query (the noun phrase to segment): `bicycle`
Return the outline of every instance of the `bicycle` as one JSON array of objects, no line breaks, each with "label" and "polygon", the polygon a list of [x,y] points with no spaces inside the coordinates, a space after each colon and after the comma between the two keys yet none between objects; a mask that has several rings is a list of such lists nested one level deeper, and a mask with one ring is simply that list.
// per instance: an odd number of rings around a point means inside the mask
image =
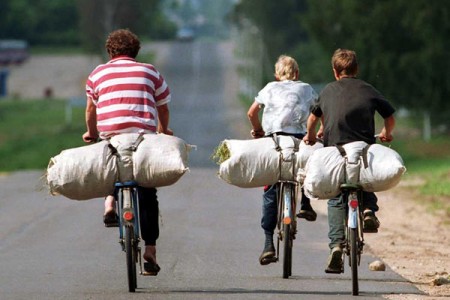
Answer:
[{"label": "bicycle", "polygon": [[296,209],[297,203],[298,182],[292,181],[280,181],[277,183],[278,199],[277,227],[278,231],[277,238],[277,255],[276,259],[278,262],[280,255],[280,243],[283,243],[283,278],[289,278],[292,274],[292,254],[293,244],[297,231]]},{"label": "bicycle", "polygon": [[139,264],[140,270],[140,274],[143,274],[143,271],[141,257],[141,249],[139,245],[140,240],[139,215],[138,186],[135,181],[129,181],[125,182],[117,182],[115,185],[115,190],[114,194],[115,198],[117,213],[119,217],[119,242],[121,245],[123,250],[126,254],[127,275],[129,292],[135,292],[137,285],[137,273],[136,264]]},{"label": "bicycle", "polygon": [[347,199],[347,218],[345,218],[345,240],[343,246],[344,258],[344,262],[342,265],[342,274],[344,271],[345,259],[345,255],[348,256],[348,262],[351,269],[352,287],[352,295],[359,295],[358,270],[360,263],[364,245],[363,228],[363,212],[362,205],[363,201],[362,196],[362,187],[358,184],[352,184],[344,183],[340,187],[343,199]]}]

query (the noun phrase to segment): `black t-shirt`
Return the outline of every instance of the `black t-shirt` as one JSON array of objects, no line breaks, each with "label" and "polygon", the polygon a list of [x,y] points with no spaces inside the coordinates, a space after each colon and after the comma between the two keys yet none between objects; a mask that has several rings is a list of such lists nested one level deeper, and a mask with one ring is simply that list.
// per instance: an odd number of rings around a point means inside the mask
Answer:
[{"label": "black t-shirt", "polygon": [[327,85],[320,94],[316,104],[312,109],[312,113],[317,117],[324,116],[324,145],[327,146],[343,144],[356,141],[364,141],[371,144],[376,143],[375,134],[375,126],[374,122],[375,112],[377,112],[384,118],[389,117],[396,111],[391,105],[374,87],[362,80],[354,78],[343,78]]}]

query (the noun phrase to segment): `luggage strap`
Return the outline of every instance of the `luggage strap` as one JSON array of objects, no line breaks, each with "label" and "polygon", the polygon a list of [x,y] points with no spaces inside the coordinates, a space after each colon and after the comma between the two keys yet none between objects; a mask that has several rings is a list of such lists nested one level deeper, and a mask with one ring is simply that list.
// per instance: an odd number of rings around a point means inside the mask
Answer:
[{"label": "luggage strap", "polygon": [[139,145],[144,139],[144,136],[143,138],[144,133],[141,132],[136,140],[131,146],[131,150],[134,152],[136,151]]},{"label": "luggage strap", "polygon": [[[368,161],[367,156],[368,150],[371,145],[372,144],[368,144],[362,149],[362,153],[361,155],[363,162],[364,168],[368,168]],[[338,150],[340,153],[342,157],[346,157],[347,154],[346,153],[345,148],[341,145],[335,145],[335,146]]]},{"label": "luggage strap", "polygon": [[[276,147],[275,148],[276,151],[279,152],[279,179],[281,176],[282,170],[282,166],[283,156],[282,149],[278,142],[278,135],[275,133],[271,135],[272,139],[274,142]],[[290,136],[294,144],[294,152],[298,152],[299,150],[299,148],[300,142],[296,141],[298,140],[292,136]],[[292,164],[292,170],[293,178],[295,178],[295,167],[296,163],[295,162],[296,156],[294,156],[294,160]]]}]

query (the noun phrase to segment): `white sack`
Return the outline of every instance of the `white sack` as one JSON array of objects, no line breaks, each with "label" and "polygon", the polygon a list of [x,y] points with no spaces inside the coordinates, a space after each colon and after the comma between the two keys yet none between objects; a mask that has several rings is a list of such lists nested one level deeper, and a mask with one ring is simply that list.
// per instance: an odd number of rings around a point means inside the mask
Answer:
[{"label": "white sack", "polygon": [[47,184],[52,195],[60,194],[69,198],[77,200],[84,200],[106,196],[113,193],[116,180],[116,156],[112,156],[106,140],[98,143],[81,147],[64,150],[58,155],[50,159],[46,174]]},{"label": "white sack", "polygon": [[159,187],[171,185],[178,181],[181,177],[188,169],[188,154],[191,149],[191,145],[186,144],[182,139],[172,136],[161,134],[147,134],[137,149],[133,154],[133,176],[140,186],[145,187]]},{"label": "white sack", "polygon": [[159,187],[173,184],[188,170],[187,163],[188,153],[191,147],[182,140],[176,137],[160,134],[145,134],[134,152],[132,147],[139,138],[139,134],[130,133],[113,136],[110,140],[111,146],[116,149],[116,153],[108,146],[108,142],[104,141],[94,144],[62,151],[59,155],[51,158],[47,170],[47,183],[52,195],[60,194],[68,198],[79,200],[84,200],[106,196],[112,194],[114,190],[114,182],[122,182],[133,180],[143,187]]},{"label": "white sack", "polygon": [[396,186],[400,181],[402,176],[405,172],[406,168],[400,155],[392,149],[379,144],[375,144],[370,146],[367,157],[369,166],[368,168],[361,168],[360,173],[360,183],[366,192],[377,192],[390,189]]},{"label": "white sack", "polygon": [[230,153],[230,157],[220,164],[219,177],[223,180],[231,184],[239,187],[248,188],[257,187],[274,184],[280,180],[296,180],[298,169],[304,167],[309,156],[317,149],[324,146],[318,143],[313,146],[309,146],[300,140],[290,136],[277,136],[278,143],[282,151],[276,151],[277,145],[271,137],[249,140],[223,140]]},{"label": "white sack", "polygon": [[397,152],[383,145],[374,144],[369,147],[367,153],[367,168],[364,164],[362,153],[363,149],[367,144],[364,142],[354,142],[343,145],[346,153],[346,157],[342,156],[337,147],[332,146],[323,148],[316,151],[309,159],[302,177],[303,186],[305,193],[309,198],[324,199],[329,199],[337,196],[340,192],[339,186],[343,183],[357,183],[361,185],[364,191],[371,192],[377,192],[389,189],[397,185],[406,169],[401,158]]}]

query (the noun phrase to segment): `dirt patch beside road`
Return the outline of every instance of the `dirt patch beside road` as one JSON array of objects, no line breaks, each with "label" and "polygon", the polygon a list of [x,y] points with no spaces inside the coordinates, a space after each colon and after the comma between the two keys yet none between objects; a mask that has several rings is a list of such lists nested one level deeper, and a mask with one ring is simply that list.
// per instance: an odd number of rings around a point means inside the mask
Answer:
[{"label": "dirt patch beside road", "polygon": [[413,283],[429,296],[405,295],[390,295],[388,299],[443,299],[439,297],[450,298],[450,229],[449,216],[439,211],[429,212],[426,207],[427,198],[417,194],[412,187],[416,185],[414,180],[405,180],[395,189],[382,193],[378,193],[380,210],[377,215],[381,223],[380,231],[376,234],[366,234],[365,238],[367,242],[369,251],[380,258],[396,272]]}]

